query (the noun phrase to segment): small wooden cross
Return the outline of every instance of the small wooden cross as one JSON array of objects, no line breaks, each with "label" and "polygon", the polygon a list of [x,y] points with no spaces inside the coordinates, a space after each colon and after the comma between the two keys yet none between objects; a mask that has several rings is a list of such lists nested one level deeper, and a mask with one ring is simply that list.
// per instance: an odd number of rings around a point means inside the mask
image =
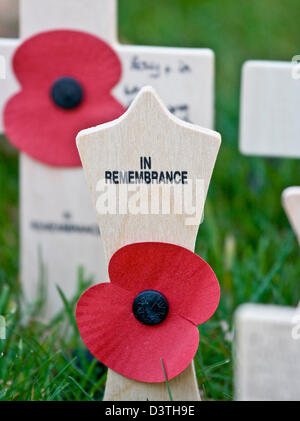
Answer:
[{"label": "small wooden cross", "polygon": [[[242,75],[241,100],[240,149],[243,154],[276,157],[300,158],[300,120],[299,116],[300,102],[300,75],[298,62],[249,61],[244,64]],[[283,192],[283,205],[299,240],[300,227],[300,197],[296,187]]]},{"label": "small wooden cross", "polygon": [[241,401],[286,401],[299,400],[300,380],[299,358],[300,352],[300,309],[272,305],[252,304],[244,304],[237,311],[235,319],[236,356],[235,361],[235,399]]},{"label": "small wooden cross", "polygon": [[[78,136],[77,143],[85,174],[98,215],[98,221],[102,236],[107,262],[119,248],[132,243],[152,241],[177,244],[193,251],[200,221],[212,173],[220,145],[221,139],[218,133],[182,121],[170,114],[152,88],[145,87],[139,94],[127,112],[117,120],[82,132]],[[170,400],[165,383],[152,384],[136,382],[109,370],[104,400]],[[174,400],[199,400],[200,397],[193,366],[191,364],[184,372],[170,382],[171,393]],[[192,222],[186,192],[177,193],[174,183],[156,183],[158,173],[160,178],[168,172],[176,173],[188,183],[176,186],[192,188],[193,203],[197,203],[196,197],[200,195],[200,204],[194,209],[199,215]],[[134,177],[146,168],[149,172],[150,182],[141,184],[128,181],[128,177]],[[154,194],[161,194],[169,185],[171,189],[167,200],[154,198]],[[119,194],[122,187],[127,185],[128,189],[126,200]],[[162,206],[154,209],[150,206],[153,199]],[[129,204],[133,199],[136,205],[131,213]],[[153,192],[153,186],[160,187],[159,191]],[[146,209],[141,203],[146,198]],[[107,202],[112,198],[112,208]],[[141,191],[135,191],[141,186]],[[117,201],[113,200],[117,194]],[[201,186],[199,191],[196,186]]]},{"label": "small wooden cross", "polygon": [[[9,40],[0,38],[0,56],[4,57],[7,65],[5,80],[0,80],[0,115],[6,101],[20,89],[11,67],[12,56],[23,39],[43,31],[58,29],[74,29],[89,32],[107,41],[113,48],[122,61],[122,78],[112,94],[127,108],[143,85],[149,84],[155,87],[172,112],[181,118],[211,128],[213,124],[214,82],[214,57],[212,51],[207,49],[184,49],[119,45],[117,41],[117,0],[20,0],[20,27],[21,39]],[[60,309],[60,300],[57,295],[56,284],[60,285],[68,298],[74,295],[78,268],[80,264],[98,280],[106,277],[102,245],[96,227],[95,214],[88,198],[88,193],[81,168],[67,168],[50,167],[32,159],[22,152],[20,158],[20,177],[21,277],[26,299],[31,301],[36,298],[38,287],[40,256],[38,250],[42,250],[42,258],[47,270],[48,290],[46,307],[44,316],[47,321]],[[57,226],[86,227],[79,235],[76,230],[54,231],[43,228]],[[0,122],[0,131],[4,128]]]}]

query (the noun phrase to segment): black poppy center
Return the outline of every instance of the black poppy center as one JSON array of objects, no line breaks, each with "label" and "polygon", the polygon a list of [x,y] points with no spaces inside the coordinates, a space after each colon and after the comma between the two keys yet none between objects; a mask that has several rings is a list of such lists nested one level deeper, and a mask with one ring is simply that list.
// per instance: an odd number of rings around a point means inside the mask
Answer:
[{"label": "black poppy center", "polygon": [[69,110],[77,107],[82,102],[83,98],[83,89],[80,83],[75,79],[71,77],[61,77],[54,82],[51,89],[51,97],[55,104],[60,107],[64,109]]},{"label": "black poppy center", "polygon": [[133,313],[137,320],[143,324],[147,325],[152,326],[159,324],[165,320],[168,314],[169,310],[169,305],[167,300],[165,296],[158,291],[150,290],[146,290],[137,295],[133,303]]}]

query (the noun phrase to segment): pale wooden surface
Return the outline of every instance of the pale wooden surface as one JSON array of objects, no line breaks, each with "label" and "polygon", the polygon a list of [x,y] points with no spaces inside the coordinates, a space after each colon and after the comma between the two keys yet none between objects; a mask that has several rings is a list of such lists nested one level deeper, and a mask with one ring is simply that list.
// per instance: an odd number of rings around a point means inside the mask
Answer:
[{"label": "pale wooden surface", "polygon": [[[179,169],[188,171],[192,180],[204,180],[205,191],[201,211],[203,211],[204,202],[220,144],[220,135],[210,130],[201,128],[181,121],[169,113],[155,94],[152,89],[147,87],[143,89],[127,112],[117,120],[79,133],[77,142],[81,158],[95,206],[98,196],[96,186],[99,180],[104,179],[104,174],[107,169],[114,169],[126,171],[130,169],[139,170],[139,161],[141,156],[152,157],[153,168],[158,170]],[[184,223],[186,215],[139,215],[138,219],[135,215],[101,215],[99,223],[103,238],[107,259],[118,249],[128,243],[148,241],[159,241],[175,243],[194,250],[196,236],[198,231],[198,225],[188,226]]]},{"label": "pale wooden surface", "polygon": [[[104,401],[170,401],[170,397],[165,383],[153,384],[139,383],[133,380],[127,379],[112,370],[108,370],[108,373]],[[197,380],[195,374],[194,365],[192,362],[187,369],[178,376],[169,382],[170,392],[174,401],[201,401]]]},{"label": "pale wooden surface", "polygon": [[282,197],[282,202],[288,218],[294,231],[300,246],[300,187],[289,187],[283,192]]},{"label": "pale wooden surface", "polygon": [[293,71],[295,64],[287,62],[257,61],[250,61],[245,63],[242,74],[241,101],[240,144],[240,149],[242,153],[250,155],[270,156],[279,157],[300,157],[300,120],[299,116],[300,104],[300,79],[293,77]]},{"label": "pale wooden surface", "polygon": [[277,401],[281,400],[290,401],[300,401],[300,367],[299,363],[300,351],[300,309],[278,306],[255,304],[245,304],[237,310],[235,322],[235,399],[242,401]]},{"label": "pale wooden surface", "polygon": [[[116,38],[117,16],[116,18],[117,2],[112,0],[21,0],[20,24],[22,39],[41,31],[64,28],[85,30],[101,37],[110,42],[120,56],[123,67],[122,79],[114,91],[116,98],[126,106],[130,104],[141,87],[147,84],[154,86],[168,106],[179,117],[209,127],[213,126],[214,92],[214,55],[210,49],[187,49],[123,46],[117,43]],[[106,266],[104,262],[103,249],[97,237],[83,234],[78,235],[55,231],[38,231],[32,229],[32,221],[47,222],[58,225],[65,222],[88,226],[96,224],[95,212],[90,201],[86,200],[87,192],[81,169],[52,168],[36,162],[21,153],[20,166],[22,176],[21,183],[21,277],[27,301],[36,298],[37,285],[39,277],[39,249],[41,249],[43,260],[47,270],[48,297],[44,314],[45,322],[50,319],[61,305],[61,301],[56,292],[56,284],[60,285],[67,297],[71,299],[76,289],[76,275],[78,266],[82,264],[86,269],[86,274],[94,277],[96,282],[106,280]],[[0,80],[0,115],[4,104],[19,88],[12,71],[10,58],[21,41],[0,39],[0,53],[7,56],[7,77],[5,81]],[[68,259],[64,259],[61,250],[68,250]],[[73,219],[66,222],[64,215],[71,215]],[[72,186],[76,186],[76,195],[71,193]],[[83,250],[93,250],[90,254]],[[50,204],[55,203],[55,209]]]},{"label": "pale wooden surface", "polygon": [[[46,322],[62,308],[62,302],[58,295],[56,285],[59,285],[68,299],[73,298],[77,288],[78,270],[79,266],[83,267],[86,280],[90,276],[95,277],[94,282],[98,283],[107,280],[107,267],[105,263],[103,246],[99,234],[95,211],[91,203],[83,172],[81,168],[65,170],[49,167],[31,159],[26,154],[21,154],[20,161],[20,187],[21,217],[21,248],[22,256],[21,263],[22,285],[25,298],[28,303],[34,302],[38,295],[40,280],[44,281],[46,289],[46,295],[45,306],[42,313],[43,318]],[[43,277],[40,271],[41,262],[44,266],[44,272]]]},{"label": "pale wooden surface", "polygon": [[[105,170],[139,170],[140,156],[152,157],[153,170],[188,170],[190,180],[202,179],[204,183],[202,211],[216,158],[219,150],[221,139],[218,133],[185,123],[169,113],[155,93],[152,88],[144,88],[139,94],[128,111],[117,120],[82,132],[78,135],[77,143],[87,180],[95,207],[99,198],[97,188],[99,180],[104,178]],[[153,241],[169,242],[194,250],[198,226],[189,226],[185,224],[186,214],[180,215],[172,213],[168,215],[159,214],[153,215],[133,215],[128,213],[123,215],[117,214],[113,215],[107,214],[98,216],[107,262],[114,252],[121,247],[134,242]],[[135,382],[113,373],[109,372],[105,400],[121,399],[150,400],[166,400],[166,384],[147,384]],[[174,398],[181,400],[199,400],[199,392],[196,386],[194,371],[192,365],[186,373],[170,382],[171,391],[174,390]],[[146,185],[147,194],[149,198],[151,186]],[[174,194],[171,200],[175,200]]]},{"label": "pale wooden surface", "polygon": [[115,42],[117,34],[117,0],[20,0],[20,12],[21,16],[20,23],[21,37],[27,37],[42,31],[56,29],[76,29],[90,32],[104,39],[109,42]]},{"label": "pale wooden surface", "polygon": [[[175,115],[184,120],[212,129],[214,125],[214,54],[211,49],[150,47],[114,44],[114,48],[121,58],[123,70],[122,78],[119,84],[114,90],[114,94],[124,106],[128,106],[142,87],[147,85],[151,86],[157,91],[169,110],[173,110]],[[151,70],[145,69],[143,63],[152,68]]]}]

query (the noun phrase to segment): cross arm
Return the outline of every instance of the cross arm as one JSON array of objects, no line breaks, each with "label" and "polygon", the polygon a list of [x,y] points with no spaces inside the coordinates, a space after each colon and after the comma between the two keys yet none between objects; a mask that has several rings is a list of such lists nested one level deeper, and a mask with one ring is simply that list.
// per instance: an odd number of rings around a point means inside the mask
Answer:
[{"label": "cross arm", "polygon": [[139,90],[143,87],[149,85],[157,91],[169,110],[178,117],[183,120],[194,123],[203,127],[213,128],[214,122],[214,117],[213,113],[214,105],[214,54],[212,50],[208,49],[141,46],[132,46],[116,44],[114,47],[122,62],[123,72],[121,81],[114,91],[115,96],[126,106],[130,105]]}]

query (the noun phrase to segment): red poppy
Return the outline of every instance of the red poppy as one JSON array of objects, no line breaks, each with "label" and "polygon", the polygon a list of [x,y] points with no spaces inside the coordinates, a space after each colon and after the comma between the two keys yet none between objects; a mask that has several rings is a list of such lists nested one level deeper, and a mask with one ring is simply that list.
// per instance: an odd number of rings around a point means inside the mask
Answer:
[{"label": "red poppy", "polygon": [[218,281],[213,271],[205,261],[187,249],[172,244],[148,242],[129,245],[118,250],[111,259],[109,266],[110,283],[99,284],[87,290],[79,300],[76,311],[77,324],[84,342],[94,356],[107,366],[123,376],[139,381],[155,383],[165,381],[165,372],[169,381],[182,372],[191,362],[197,350],[199,342],[199,334],[197,326],[207,321],[217,309],[220,297],[220,289]]},{"label": "red poppy", "polygon": [[22,90],[10,99],[5,108],[4,115],[4,123],[7,136],[16,147],[38,161],[55,166],[75,167],[81,164],[75,141],[77,135],[80,130],[110,121],[120,116],[126,109],[112,96],[111,91],[120,79],[122,71],[119,58],[109,45],[95,36],[87,33],[71,30],[59,30],[41,33],[26,40],[17,50],[13,59],[13,68]]}]

